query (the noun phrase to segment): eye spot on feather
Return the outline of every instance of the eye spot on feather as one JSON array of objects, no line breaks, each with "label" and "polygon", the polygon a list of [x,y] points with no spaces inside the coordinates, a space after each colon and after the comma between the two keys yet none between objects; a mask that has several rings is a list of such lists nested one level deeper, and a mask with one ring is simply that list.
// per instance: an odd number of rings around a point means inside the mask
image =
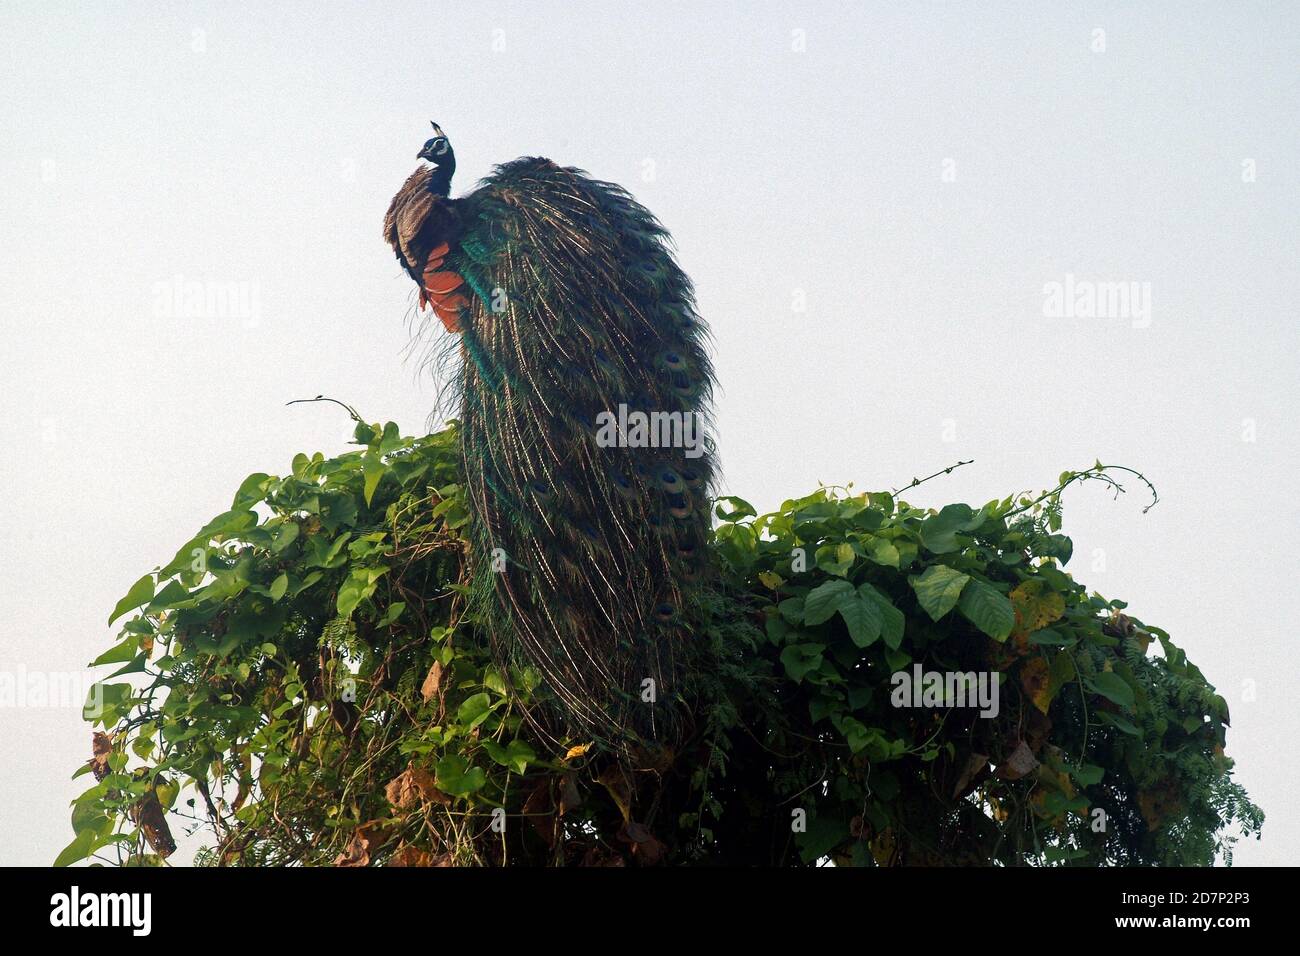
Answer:
[{"label": "eye spot on feather", "polygon": [[678,352],[670,350],[661,354],[659,358],[660,364],[665,368],[671,371],[678,371],[685,370],[688,366],[686,359]]},{"label": "eye spot on feather", "polygon": [[625,497],[634,498],[637,496],[637,487],[628,476],[620,472],[611,472],[610,479],[617,493]]},{"label": "eye spot on feather", "polygon": [[657,479],[661,487],[666,491],[673,493],[679,493],[686,487],[681,477],[674,469],[667,467],[659,468],[657,475]]}]

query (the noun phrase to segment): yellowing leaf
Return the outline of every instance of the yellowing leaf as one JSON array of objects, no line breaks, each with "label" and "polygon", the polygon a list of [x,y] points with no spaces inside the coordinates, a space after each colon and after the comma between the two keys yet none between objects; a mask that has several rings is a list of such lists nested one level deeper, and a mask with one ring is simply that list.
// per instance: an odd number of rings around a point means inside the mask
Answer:
[{"label": "yellowing leaf", "polygon": [[1064,598],[1061,594],[1045,589],[1045,582],[1037,579],[1030,579],[1021,584],[1009,594],[1017,619],[1016,633],[1027,635],[1043,628],[1062,617],[1065,610]]},{"label": "yellowing leaf", "polygon": [[590,750],[593,745],[591,742],[585,744],[577,745],[569,748],[565,755],[564,760],[569,760],[584,756]]},{"label": "yellowing leaf", "polygon": [[1042,713],[1046,714],[1052,699],[1051,670],[1046,660],[1042,656],[1029,659],[1020,668],[1020,678],[1022,686],[1034,704]]}]

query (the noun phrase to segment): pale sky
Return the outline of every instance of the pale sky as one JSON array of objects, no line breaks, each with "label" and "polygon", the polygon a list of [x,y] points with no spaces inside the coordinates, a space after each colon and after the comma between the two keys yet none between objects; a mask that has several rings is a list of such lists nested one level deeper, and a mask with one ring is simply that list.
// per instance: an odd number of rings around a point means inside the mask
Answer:
[{"label": "pale sky", "polygon": [[[1237,864],[1292,863],[1300,850],[1294,636],[1300,530],[1298,434],[1300,13],[1294,4],[620,3],[56,3],[0,2],[0,396],[9,427],[0,468],[0,672],[77,675],[113,641],[107,613],[135,579],[173,554],[256,470],[283,474],[296,451],[343,452],[351,424],[336,406],[283,404],[324,392],[411,433],[423,428],[435,388],[403,354],[410,285],[379,235],[383,214],[435,118],[456,145],[459,193],[501,161],[541,154],[625,185],[671,229],[714,336],[720,388],[716,421],[727,490],[768,509],[826,482],[890,489],[964,458],[974,463],[910,496],[919,504],[973,503],[1054,484],[1058,472],[1103,460],[1142,469],[1163,500],[1145,516],[1138,491],[1114,503],[1099,487],[1072,491],[1064,509],[1074,575],[1170,633],[1230,702],[1237,776],[1268,815],[1262,842],[1239,845]],[[68,803],[87,783],[69,776],[90,754],[78,701],[63,707],[0,707],[0,864],[48,864],[72,836]],[[1046,285],[1133,282],[1151,311],[1085,318],[1045,315]],[[236,291],[235,308],[174,309],[166,291],[178,282]]]}]

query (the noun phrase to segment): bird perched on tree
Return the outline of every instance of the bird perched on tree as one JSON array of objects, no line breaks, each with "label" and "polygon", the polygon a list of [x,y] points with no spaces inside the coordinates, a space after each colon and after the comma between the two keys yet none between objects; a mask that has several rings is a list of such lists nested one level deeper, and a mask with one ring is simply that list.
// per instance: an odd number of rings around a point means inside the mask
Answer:
[{"label": "bird perched on tree", "polygon": [[475,190],[457,200],[449,197],[456,156],[437,123],[418,155],[423,162],[395,195],[383,231],[402,266],[418,286],[419,309],[430,308],[459,341],[451,372],[458,411],[471,521],[474,605],[503,662],[530,664],[552,689],[563,711],[544,728],[556,736],[590,735],[625,747],[630,739],[672,741],[689,721],[688,665],[699,639],[694,627],[708,574],[705,556],[713,467],[710,450],[700,441],[714,378],[690,281],[673,260],[665,228],[623,189],[541,158],[522,158],[499,166]]}]

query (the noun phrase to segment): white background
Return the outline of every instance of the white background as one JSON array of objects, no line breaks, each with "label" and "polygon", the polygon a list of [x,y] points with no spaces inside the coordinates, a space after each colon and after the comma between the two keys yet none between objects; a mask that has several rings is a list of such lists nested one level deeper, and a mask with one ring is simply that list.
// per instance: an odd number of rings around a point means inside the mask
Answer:
[{"label": "white background", "polygon": [[[1098,488],[1077,489],[1065,501],[1075,576],[1169,631],[1230,702],[1237,775],[1268,814],[1262,842],[1240,845],[1237,863],[1291,863],[1300,849],[1294,637],[1297,590],[1297,137],[1300,17],[1291,3],[1178,4],[417,3],[185,4],[7,2],[0,9],[0,379],[5,447],[0,463],[0,671],[78,672],[113,641],[107,612],[138,576],[161,562],[228,501],[249,472],[284,473],[295,451],[342,452],[351,425],[336,406],[283,404],[324,392],[415,432],[433,407],[434,387],[403,354],[411,287],[379,235],[383,213],[436,118],[456,146],[461,192],[498,162],[537,153],[626,185],[671,228],[716,340],[719,437],[727,490],[770,508],[823,482],[889,489],[963,458],[976,463],[916,492],[916,503],[974,502],[1053,485],[1058,472],[1100,459],[1143,469],[1163,498],[1147,516],[1138,490],[1114,503]],[[76,708],[0,708],[0,863],[47,864],[71,838],[67,802],[86,785],[69,774],[89,756],[90,733]],[[1069,274],[1086,281],[1151,283],[1152,320],[1045,318],[1043,286]],[[177,275],[192,283],[241,283],[256,315],[175,315],[157,296]]]}]

